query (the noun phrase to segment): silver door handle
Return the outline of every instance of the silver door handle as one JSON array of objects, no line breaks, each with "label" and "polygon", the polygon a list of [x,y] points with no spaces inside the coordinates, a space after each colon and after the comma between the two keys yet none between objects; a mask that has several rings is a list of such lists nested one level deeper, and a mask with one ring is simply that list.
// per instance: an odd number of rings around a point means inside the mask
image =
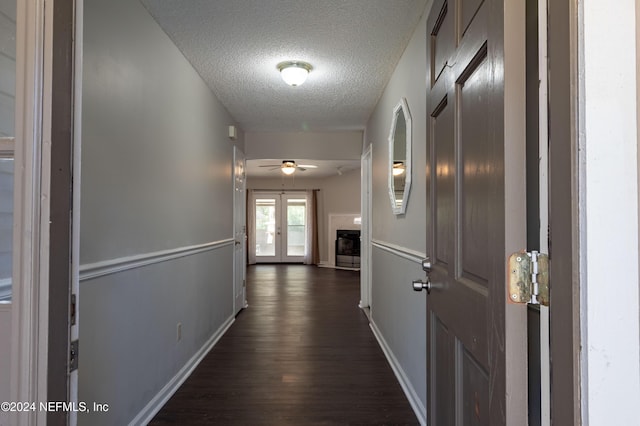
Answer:
[{"label": "silver door handle", "polygon": [[439,283],[432,283],[428,277],[425,281],[418,279],[412,281],[412,287],[414,291],[419,292],[425,289],[429,295],[433,289],[445,289],[445,284]]},{"label": "silver door handle", "polygon": [[443,288],[443,285],[435,285],[431,283],[430,278],[430,273],[432,269],[432,265],[429,257],[422,260],[422,268],[426,274],[426,280],[417,279],[412,281],[412,286],[413,290],[419,292],[425,289],[429,295],[432,289],[437,288]]},{"label": "silver door handle", "polygon": [[419,292],[423,290],[426,290],[428,294],[430,294],[432,285],[428,278],[426,281],[425,281],[418,279],[412,281],[412,286],[413,290]]}]

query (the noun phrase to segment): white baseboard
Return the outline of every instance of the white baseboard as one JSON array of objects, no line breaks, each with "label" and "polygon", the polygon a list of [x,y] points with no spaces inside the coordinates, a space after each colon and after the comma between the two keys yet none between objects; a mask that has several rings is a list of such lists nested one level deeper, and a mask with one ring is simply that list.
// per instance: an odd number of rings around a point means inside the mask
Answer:
[{"label": "white baseboard", "polygon": [[396,358],[379,330],[373,321],[371,321],[370,326],[393,371],[410,403],[411,406],[421,425],[426,426],[426,408],[418,396],[413,386],[406,375],[400,364]]},{"label": "white baseboard", "polygon": [[233,315],[220,327],[202,347],[160,391],[143,409],[129,424],[129,426],[145,425],[148,424],[180,387],[219,340],[226,332],[236,319]]},{"label": "white baseboard", "polygon": [[327,263],[322,263],[322,262],[318,264],[317,263],[317,267],[323,268],[327,268],[341,270],[360,271],[360,268],[342,267]]}]

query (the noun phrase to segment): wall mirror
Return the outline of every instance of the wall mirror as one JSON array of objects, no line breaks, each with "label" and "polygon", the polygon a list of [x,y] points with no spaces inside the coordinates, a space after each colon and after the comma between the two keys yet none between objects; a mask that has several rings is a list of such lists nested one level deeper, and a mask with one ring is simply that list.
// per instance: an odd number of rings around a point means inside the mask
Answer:
[{"label": "wall mirror", "polygon": [[407,201],[409,195],[411,180],[411,145],[412,141],[411,126],[411,117],[406,99],[403,97],[393,110],[389,138],[389,191],[393,213],[397,215],[405,214]]}]

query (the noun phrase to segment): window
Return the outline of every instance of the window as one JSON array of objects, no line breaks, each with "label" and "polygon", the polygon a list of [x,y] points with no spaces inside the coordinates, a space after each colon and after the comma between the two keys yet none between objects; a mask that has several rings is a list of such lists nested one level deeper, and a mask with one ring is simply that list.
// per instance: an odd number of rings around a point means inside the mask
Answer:
[{"label": "window", "polygon": [[14,169],[15,102],[16,60],[16,9],[17,1],[0,1],[0,303],[6,303],[11,301],[12,269],[13,219]]}]

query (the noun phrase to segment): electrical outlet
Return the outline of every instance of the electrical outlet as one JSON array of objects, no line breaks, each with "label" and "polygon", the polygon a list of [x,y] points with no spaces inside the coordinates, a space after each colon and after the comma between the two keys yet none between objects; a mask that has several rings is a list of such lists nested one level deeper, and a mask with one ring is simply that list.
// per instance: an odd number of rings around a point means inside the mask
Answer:
[{"label": "electrical outlet", "polygon": [[179,323],[177,323],[177,329],[176,340],[179,341],[181,340],[182,336],[182,325],[179,321]]}]

